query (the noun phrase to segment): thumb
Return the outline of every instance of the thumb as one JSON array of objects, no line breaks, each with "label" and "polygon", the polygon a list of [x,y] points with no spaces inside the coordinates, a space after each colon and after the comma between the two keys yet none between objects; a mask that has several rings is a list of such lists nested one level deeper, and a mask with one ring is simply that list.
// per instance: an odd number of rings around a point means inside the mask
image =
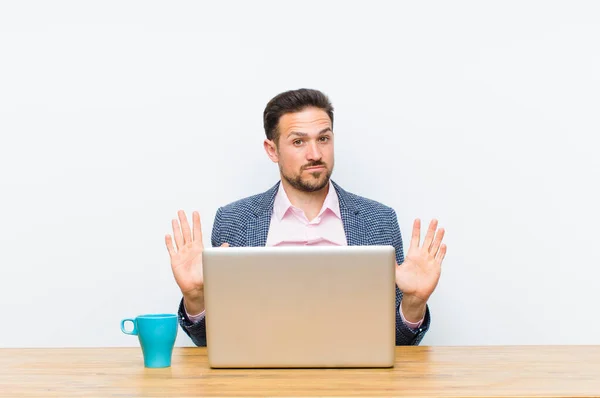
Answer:
[{"label": "thumb", "polygon": [[230,245],[226,242],[222,244],[221,247],[230,247]]}]

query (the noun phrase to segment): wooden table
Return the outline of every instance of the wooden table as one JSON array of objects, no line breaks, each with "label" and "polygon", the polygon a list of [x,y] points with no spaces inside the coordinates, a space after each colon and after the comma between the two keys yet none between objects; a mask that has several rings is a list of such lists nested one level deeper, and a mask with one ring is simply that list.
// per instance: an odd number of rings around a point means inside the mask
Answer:
[{"label": "wooden table", "polygon": [[133,397],[137,396],[158,397],[225,396],[307,396],[311,395],[432,397],[459,396],[479,397],[516,396],[554,397],[559,396],[600,396],[600,346],[538,346],[438,347],[398,347],[395,367],[390,369],[244,369],[229,370],[211,369],[207,366],[206,348],[175,348],[172,367],[162,369],[148,369],[143,367],[141,350],[136,348],[50,349],[0,349],[0,397]]}]

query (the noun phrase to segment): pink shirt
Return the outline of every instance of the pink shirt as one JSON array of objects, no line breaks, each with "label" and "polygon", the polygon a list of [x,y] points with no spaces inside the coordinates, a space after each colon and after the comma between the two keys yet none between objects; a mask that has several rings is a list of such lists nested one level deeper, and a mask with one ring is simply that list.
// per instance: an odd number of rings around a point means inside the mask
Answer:
[{"label": "pink shirt", "polygon": [[[346,246],[347,243],[340,212],[338,196],[332,183],[330,181],[329,190],[322,207],[317,216],[312,220],[308,220],[303,210],[292,205],[281,184],[274,200],[273,210],[267,239],[266,246],[296,246],[300,245],[311,246],[329,245]],[[421,326],[423,319],[416,323],[409,322],[405,319],[400,307],[399,312],[402,320],[409,328],[416,329]],[[196,315],[186,314],[192,323],[203,319],[205,311]]]}]

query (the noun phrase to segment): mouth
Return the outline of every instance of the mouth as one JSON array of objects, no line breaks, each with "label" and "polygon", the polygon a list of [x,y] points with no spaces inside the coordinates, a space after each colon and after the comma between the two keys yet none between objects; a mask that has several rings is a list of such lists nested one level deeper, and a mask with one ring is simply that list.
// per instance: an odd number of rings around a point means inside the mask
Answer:
[{"label": "mouth", "polygon": [[323,166],[313,166],[315,167],[311,167],[305,168],[305,171],[318,171],[323,170],[326,168]]}]

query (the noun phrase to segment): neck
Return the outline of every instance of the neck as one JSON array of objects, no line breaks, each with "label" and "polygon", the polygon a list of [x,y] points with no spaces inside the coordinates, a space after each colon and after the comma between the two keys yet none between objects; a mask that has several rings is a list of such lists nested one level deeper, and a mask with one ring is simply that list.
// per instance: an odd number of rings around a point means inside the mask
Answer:
[{"label": "neck", "polygon": [[303,210],[308,220],[311,220],[317,216],[322,207],[329,190],[329,182],[325,187],[318,191],[310,192],[301,191],[291,186],[286,180],[282,178],[281,182],[286,194],[292,205]]}]

